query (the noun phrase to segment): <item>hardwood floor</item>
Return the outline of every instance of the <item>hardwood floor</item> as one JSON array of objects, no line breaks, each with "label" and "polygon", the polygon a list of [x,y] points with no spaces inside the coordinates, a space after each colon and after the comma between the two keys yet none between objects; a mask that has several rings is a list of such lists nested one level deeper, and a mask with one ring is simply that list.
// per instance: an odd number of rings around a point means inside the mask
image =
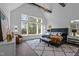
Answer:
[{"label": "hardwood floor", "polygon": [[16,55],[19,56],[37,56],[37,55],[31,47],[25,42],[24,42],[21,44],[16,45]]}]

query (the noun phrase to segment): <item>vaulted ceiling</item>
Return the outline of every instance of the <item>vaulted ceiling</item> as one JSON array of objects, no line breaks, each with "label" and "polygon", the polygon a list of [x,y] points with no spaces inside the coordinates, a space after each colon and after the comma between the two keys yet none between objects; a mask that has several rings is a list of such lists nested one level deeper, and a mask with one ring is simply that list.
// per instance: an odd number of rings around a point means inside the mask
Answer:
[{"label": "vaulted ceiling", "polygon": [[17,8],[23,4],[24,3],[0,3],[0,7],[6,7],[7,8],[11,11]]},{"label": "vaulted ceiling", "polygon": [[[0,3],[0,7],[6,7],[7,8],[11,11],[19,7],[25,3]],[[46,3],[41,3],[43,4],[39,3],[35,3],[46,8],[50,10],[53,8],[51,8],[52,4]]]}]

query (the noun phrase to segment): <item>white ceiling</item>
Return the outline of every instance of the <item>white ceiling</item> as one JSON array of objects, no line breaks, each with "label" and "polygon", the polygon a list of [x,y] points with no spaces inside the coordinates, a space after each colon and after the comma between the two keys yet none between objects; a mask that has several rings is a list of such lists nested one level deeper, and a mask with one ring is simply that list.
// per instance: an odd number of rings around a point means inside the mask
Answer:
[{"label": "white ceiling", "polygon": [[[11,11],[17,8],[23,4],[25,3],[0,3],[0,7],[5,7],[9,9]],[[51,10],[51,4],[47,3],[41,3],[43,4],[40,3],[36,3],[42,6]]]},{"label": "white ceiling", "polygon": [[0,7],[6,7],[7,8],[11,11],[17,8],[23,4],[24,3],[0,3]]}]

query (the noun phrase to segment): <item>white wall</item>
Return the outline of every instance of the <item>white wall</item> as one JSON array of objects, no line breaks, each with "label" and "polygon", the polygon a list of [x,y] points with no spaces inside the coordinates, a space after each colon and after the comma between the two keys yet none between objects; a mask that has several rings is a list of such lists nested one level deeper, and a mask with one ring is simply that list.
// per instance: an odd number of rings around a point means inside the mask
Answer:
[{"label": "white wall", "polygon": [[[11,30],[14,31],[14,26],[18,26],[18,30],[20,34],[21,32],[21,27],[20,18],[21,14],[25,14],[31,16],[39,17],[43,19],[43,24],[46,28],[47,25],[47,22],[43,14],[41,9],[35,6],[28,4],[24,4],[22,5],[18,8],[12,11],[11,12]],[[29,35],[29,37],[30,37],[30,36]],[[32,36],[31,35],[31,37],[32,37]]]},{"label": "white wall", "polygon": [[2,22],[2,30],[3,34],[3,38],[4,40],[6,35],[7,29],[9,26],[10,15],[10,11],[8,7],[4,4],[0,4],[0,8],[2,13],[6,16],[6,19],[5,20],[1,20]]},{"label": "white wall", "polygon": [[23,4],[24,3],[0,3],[0,11],[2,11],[2,12],[6,17],[6,19],[5,20],[1,20],[2,22],[2,26],[3,38],[5,39],[6,34],[7,30],[8,27],[9,29],[11,24],[10,23],[10,12]]},{"label": "white wall", "polygon": [[52,13],[47,13],[45,12],[44,14],[48,20],[46,21],[48,21],[48,25],[52,25],[53,28],[58,28],[59,27],[64,28],[65,27],[69,27],[71,19],[72,20],[74,20],[79,19],[79,3],[69,3],[71,4],[66,3],[66,7],[62,7],[58,4],[55,3],[51,5],[54,5],[50,8],[52,8]]}]

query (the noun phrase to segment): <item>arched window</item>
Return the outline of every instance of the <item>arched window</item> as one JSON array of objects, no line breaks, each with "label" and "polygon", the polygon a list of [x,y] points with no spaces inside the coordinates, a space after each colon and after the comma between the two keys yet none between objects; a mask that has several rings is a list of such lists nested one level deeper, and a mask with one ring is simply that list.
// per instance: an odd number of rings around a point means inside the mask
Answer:
[{"label": "arched window", "polygon": [[32,16],[28,16],[23,14],[22,16],[21,14],[21,33],[24,34],[30,35],[31,34],[38,34],[36,35],[41,34],[42,34],[42,18],[40,18]]}]

